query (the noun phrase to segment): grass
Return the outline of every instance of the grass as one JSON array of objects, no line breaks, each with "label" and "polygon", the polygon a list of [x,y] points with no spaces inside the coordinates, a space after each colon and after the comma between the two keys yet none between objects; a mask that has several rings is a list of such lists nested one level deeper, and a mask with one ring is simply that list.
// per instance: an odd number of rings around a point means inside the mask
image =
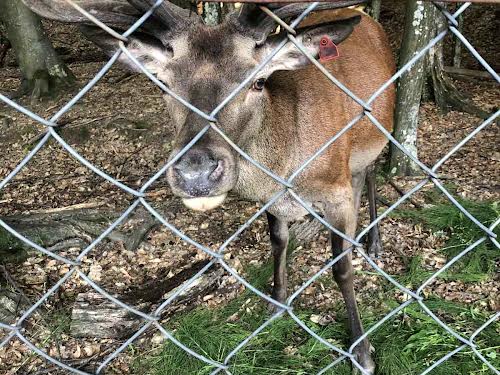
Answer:
[{"label": "grass", "polygon": [[[403,210],[397,213],[398,217],[410,219],[437,233],[445,234],[449,238],[444,247],[440,251],[450,260],[476,241],[485,236],[484,232],[457,208],[449,202],[436,204],[432,206],[418,210]],[[470,282],[480,282],[490,279],[495,270],[495,265],[500,259],[500,255],[497,248],[490,241],[486,240],[458,261],[451,269],[440,276],[443,280]],[[460,204],[485,226],[489,226],[500,217],[500,207],[498,202],[475,202],[461,199]],[[412,259],[413,263],[407,276],[415,275],[419,272],[424,275],[429,273],[424,271],[418,266],[419,258]],[[493,229],[495,234],[500,235],[500,225]]]},{"label": "grass", "polygon": [[[371,341],[376,350],[375,357],[380,375],[404,375],[417,374],[459,346],[459,342],[447,333],[414,303],[375,331],[371,336]],[[264,375],[279,374],[314,374],[336,359],[327,348],[306,333],[290,317],[282,317],[271,324],[230,360],[230,370],[232,374],[260,374]],[[239,321],[228,323],[228,318],[237,311],[244,299],[239,299],[225,307],[213,310],[197,309],[171,323],[170,328],[175,330],[175,336],[188,347],[212,360],[221,361],[241,342],[262,324],[268,315],[263,306],[253,310],[240,312]],[[172,343],[167,343],[160,351],[149,356],[137,358],[134,365],[137,372],[154,375],[187,374],[210,374],[215,368],[190,356]],[[428,300],[427,306],[442,316],[454,329],[469,335],[488,319],[488,315],[466,306],[441,300]],[[467,347],[435,370],[433,374],[475,375],[488,374],[488,370]],[[344,322],[334,322],[324,327],[310,321],[311,311],[297,311],[298,316],[317,334],[335,344],[345,347],[348,339]],[[489,326],[477,339],[478,348],[498,368],[500,363],[497,351],[500,346],[500,338],[494,326]],[[363,313],[365,326],[370,327],[383,315],[366,309]],[[328,373],[339,375],[350,374],[350,366],[345,361]],[[343,308],[340,304],[332,309],[343,317]]]},{"label": "grass", "polygon": [[[370,334],[371,343],[377,349],[374,355],[379,375],[410,375],[419,374],[450,352],[460,346],[460,342],[442,328],[414,302]],[[285,315],[269,325],[231,358],[229,371],[234,375],[315,374],[337,358],[331,351],[299,327],[293,319]],[[249,291],[225,306],[211,310],[198,308],[170,322],[168,327],[183,344],[212,360],[222,362],[233,349],[264,323],[269,316],[263,301],[259,301]],[[423,210],[400,211],[397,216],[411,220],[433,230],[446,234],[448,239],[442,251],[449,260],[485,234],[457,209],[448,203],[440,202]],[[160,350],[136,358],[134,362],[134,372],[143,374],[158,375],[210,374],[215,368],[191,356],[168,341]],[[483,312],[478,307],[448,301],[431,296],[424,303],[453,329],[467,338],[488,319],[491,313]],[[466,282],[477,282],[491,279],[499,253],[488,240],[479,246],[441,276],[448,280],[460,280]],[[341,301],[331,309],[331,315],[338,319],[324,327],[311,321],[312,310],[293,310],[312,330],[325,339],[344,348],[348,345],[348,336],[344,320],[345,314],[344,305]],[[430,373],[434,375],[479,375],[492,373],[467,346]],[[500,326],[497,322],[486,328],[475,340],[478,349],[496,368],[500,368]],[[393,300],[394,289],[384,285],[386,299],[384,304],[376,306],[367,301],[361,304],[360,308],[364,326],[369,328],[399,304]],[[484,224],[489,225],[498,218],[500,211],[497,203],[462,201],[463,206]],[[431,274],[421,266],[421,257],[415,257],[410,260],[404,283],[416,286]],[[266,290],[273,267],[269,264],[262,267],[249,270],[250,282],[261,290]],[[342,375],[351,373],[349,362],[344,361],[329,371],[328,374]],[[256,305],[254,309],[241,309],[242,304],[250,300],[246,306]],[[231,318],[236,312],[239,316],[235,322]]]}]

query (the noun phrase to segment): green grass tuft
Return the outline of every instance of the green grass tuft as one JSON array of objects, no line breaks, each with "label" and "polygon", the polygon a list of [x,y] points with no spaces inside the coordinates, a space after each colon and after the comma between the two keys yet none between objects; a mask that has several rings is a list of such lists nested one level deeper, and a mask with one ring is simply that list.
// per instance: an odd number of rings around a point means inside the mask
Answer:
[{"label": "green grass tuft", "polygon": [[[374,355],[379,375],[411,375],[420,373],[451,351],[460,346],[460,342],[445,331],[422,310],[418,304],[414,303],[369,335],[376,350]],[[291,318],[284,316],[271,324],[233,357],[230,362],[230,372],[235,375],[258,374],[314,374],[332,362],[336,357],[322,344],[307,334]],[[169,324],[169,328],[175,330],[175,336],[185,345],[212,360],[221,361],[241,342],[262,324],[268,315],[262,301],[251,311],[240,310],[238,321],[231,322],[227,319],[237,311],[245,299],[240,298],[226,307],[212,310],[202,309],[195,310]],[[159,375],[210,374],[215,368],[192,357],[170,342],[157,353],[149,357],[137,357],[134,369],[142,374]],[[469,336],[488,319],[488,315],[464,305],[437,299],[426,300],[427,306],[455,330]],[[487,367],[466,347],[431,374],[477,375],[489,373]],[[310,321],[311,312],[305,311],[294,311],[314,332],[344,349],[349,343],[344,321],[336,321],[323,327]],[[497,352],[500,345],[499,326],[492,324],[475,339],[479,350],[498,368],[500,364],[500,357]],[[370,327],[389,311],[368,311],[362,311],[365,326]],[[327,373],[338,375],[351,374],[348,362],[343,362]],[[344,307],[340,304],[332,309],[342,318],[345,314]],[[392,303],[390,309],[397,307],[397,303]]]},{"label": "green grass tuft", "polygon": [[[374,355],[378,375],[412,375],[421,373],[427,368],[461,345],[460,341],[448,333],[425,312],[417,303],[413,302],[370,334],[370,340],[376,351]],[[336,359],[337,355],[307,333],[285,314],[269,325],[256,337],[234,355],[229,362],[229,371],[235,375],[256,375],[289,374],[296,375],[315,374]],[[188,347],[214,361],[222,362],[231,351],[269,318],[265,303],[248,291],[227,305],[216,309],[196,309],[168,323],[168,329],[172,331],[177,339]],[[446,233],[449,239],[442,250],[449,260],[485,234],[457,209],[448,203],[440,203],[422,210],[400,211],[397,215],[420,223],[436,232],[440,231]],[[134,373],[153,375],[203,375],[212,373],[214,367],[191,356],[171,342],[167,342],[160,350],[147,356],[138,356],[134,363]],[[464,337],[468,337],[490,317],[490,313],[482,312],[479,308],[432,297],[425,300],[426,306],[443,321]],[[457,279],[469,282],[490,279],[499,254],[488,240],[450,268],[443,277],[450,280]],[[312,323],[310,311],[295,309],[295,313],[311,329],[323,338],[344,349],[348,346],[348,335],[345,323],[345,306],[340,300],[336,306],[332,306],[330,314],[339,319],[325,326]],[[431,372],[432,375],[486,375],[492,372],[467,346]],[[500,368],[500,326],[497,322],[487,327],[475,340],[478,349],[496,368]],[[399,305],[393,299],[393,287],[385,290],[385,304],[375,304],[365,301],[359,306],[366,330]],[[497,203],[461,201],[465,208],[484,224],[488,226],[498,218],[500,211]],[[409,258],[408,268],[403,283],[417,286],[432,273],[424,269],[420,257]],[[247,269],[250,283],[259,289],[267,291],[272,273],[272,264]],[[329,371],[329,375],[351,375],[350,363],[344,361]],[[238,320],[230,319],[237,313]]]},{"label": "green grass tuft", "polygon": [[[441,250],[449,260],[457,255],[480,238],[484,237],[485,233],[456,207],[448,202],[417,210],[401,210],[395,216],[410,219],[417,223],[421,223],[426,227],[437,233],[441,232],[446,234],[449,238],[446,243],[445,247]],[[486,240],[457,262],[451,269],[440,276],[443,280],[458,280],[466,282],[478,282],[488,280],[495,271],[495,264],[499,261],[500,257],[498,250],[490,241]],[[461,199],[460,204],[484,225],[488,227],[500,217],[500,207],[498,202],[475,202]],[[498,236],[500,233],[500,225],[493,230]]]}]

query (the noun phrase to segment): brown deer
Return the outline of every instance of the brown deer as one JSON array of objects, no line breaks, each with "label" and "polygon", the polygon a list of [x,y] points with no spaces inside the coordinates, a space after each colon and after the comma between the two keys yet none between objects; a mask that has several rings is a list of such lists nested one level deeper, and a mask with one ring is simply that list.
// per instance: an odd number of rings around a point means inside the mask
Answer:
[{"label": "brown deer", "polygon": [[[257,162],[286,179],[325,143],[362,111],[361,107],[335,86],[289,41],[240,93],[217,113],[217,127]],[[164,1],[143,25],[129,37],[127,48],[147,69],[174,92],[208,114],[243,81],[285,36],[275,32],[277,25],[256,6],[245,6],[217,27],[204,26],[197,15]],[[355,234],[358,209],[366,172],[387,143],[387,138],[365,117],[338,139],[294,179],[293,191],[316,210],[320,211],[331,225],[352,238]],[[204,210],[219,206],[231,190],[248,199],[265,203],[284,187],[241,156],[212,128],[167,171],[167,179],[175,195],[180,196],[189,208]],[[341,58],[323,65],[339,80],[360,98],[366,99],[394,73],[394,63],[388,41],[380,25],[369,17],[351,8],[315,13],[298,29],[296,38],[312,56],[318,58],[321,37],[327,36],[341,48]],[[272,297],[279,302],[285,302],[287,296],[286,253],[288,241],[288,223],[306,215],[308,211],[287,192],[267,210],[275,267]],[[81,23],[85,35],[110,54],[118,49],[118,40],[99,28],[63,0],[22,0],[33,10],[45,17],[62,21]],[[103,22],[120,30],[125,30],[156,2],[152,0],[78,0],[80,5]],[[194,113],[169,95],[165,95],[165,104],[169,109],[176,132],[171,159],[207,125],[207,120]],[[352,340],[357,340],[363,333],[354,292],[351,252],[334,264],[333,272],[347,305],[348,319]],[[373,104],[372,113],[388,131],[392,130],[394,88],[390,85]],[[354,349],[355,358],[367,374],[373,374],[375,366],[371,357],[369,340],[365,338]],[[300,15],[307,5],[293,4],[275,8],[275,14],[286,19]],[[336,257],[352,244],[333,232],[331,238],[332,254]],[[361,2],[352,0],[319,4],[318,8],[335,8]],[[123,53],[118,60],[135,70],[140,69]]]}]

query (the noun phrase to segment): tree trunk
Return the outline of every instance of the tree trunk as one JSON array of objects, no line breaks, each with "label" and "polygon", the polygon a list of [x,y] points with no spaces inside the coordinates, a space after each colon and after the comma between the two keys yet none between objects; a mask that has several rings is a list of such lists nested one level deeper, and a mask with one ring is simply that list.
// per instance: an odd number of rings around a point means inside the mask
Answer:
[{"label": "tree trunk", "polygon": [[215,26],[221,23],[222,21],[222,9],[220,3],[214,2],[207,2],[203,3],[203,19],[205,23],[206,24],[210,26]]},{"label": "tree trunk", "polygon": [[[50,251],[57,253],[72,247],[86,247],[121,215],[120,211],[102,210],[91,208],[83,208],[73,206],[66,209],[57,209],[41,213],[4,217],[0,218],[6,224],[34,242]],[[131,251],[137,249],[147,234],[158,224],[154,218],[143,209],[138,209],[128,218],[134,220],[134,230],[127,234],[119,230],[120,226],[109,234],[106,239],[123,242],[126,249]],[[17,259],[22,259],[27,251],[33,248],[16,238],[0,226],[0,263],[15,263]]]},{"label": "tree trunk", "polygon": [[[420,103],[425,80],[425,59],[419,59],[399,80],[397,90],[394,136],[413,156],[417,157],[417,134]],[[400,67],[409,61],[416,53],[427,45],[430,39],[432,27],[434,20],[433,4],[421,1],[407,0],[404,32],[399,61]],[[409,158],[395,146],[391,144],[390,172],[394,175],[417,175],[421,173],[420,168]]]},{"label": "tree trunk", "polygon": [[[454,52],[453,63],[453,67],[458,68],[462,67],[461,66],[462,60],[461,61],[462,49],[462,42],[456,37],[455,36],[454,43]],[[464,21],[463,14],[464,13],[460,14],[457,20],[458,22],[458,26],[457,28],[462,34],[464,26],[463,28]]]},{"label": "tree trunk", "polygon": [[44,33],[40,18],[32,12],[19,0],[0,0],[0,17],[4,24],[8,38],[14,49],[23,77],[21,89],[23,94],[31,94],[32,98],[39,98],[45,96],[54,96],[60,89],[71,87],[75,80],[74,76],[57,55],[49,40]]},{"label": "tree trunk", "polygon": [[382,0],[371,0],[371,1],[368,6],[367,11],[369,15],[373,18],[378,21],[380,16],[381,6],[381,4]]},{"label": "tree trunk", "polygon": [[6,38],[5,33],[3,26],[3,25],[0,24],[0,69],[4,64],[4,60],[6,56],[8,51],[11,47],[10,41]]},{"label": "tree trunk", "polygon": [[[456,86],[445,70],[444,55],[443,49],[444,45],[443,40],[431,49],[430,56],[431,65],[430,70],[434,99],[437,106],[445,113],[451,110],[466,112],[481,118],[486,119],[491,115],[475,105],[472,100],[462,93]],[[435,15],[431,18],[435,19],[434,26],[438,30],[443,30],[446,26],[446,21],[444,16],[436,8],[434,11]],[[455,43],[461,43],[458,39]],[[455,54],[454,59],[458,57]]]}]

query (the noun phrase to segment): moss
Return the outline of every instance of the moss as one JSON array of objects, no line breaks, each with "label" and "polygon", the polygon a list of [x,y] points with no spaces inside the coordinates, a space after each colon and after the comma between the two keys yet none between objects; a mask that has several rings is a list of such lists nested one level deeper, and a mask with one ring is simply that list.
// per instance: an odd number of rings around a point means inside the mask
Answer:
[{"label": "moss", "polygon": [[0,228],[0,263],[19,263],[27,258],[27,253],[26,246],[19,240],[13,236],[3,228]]}]

